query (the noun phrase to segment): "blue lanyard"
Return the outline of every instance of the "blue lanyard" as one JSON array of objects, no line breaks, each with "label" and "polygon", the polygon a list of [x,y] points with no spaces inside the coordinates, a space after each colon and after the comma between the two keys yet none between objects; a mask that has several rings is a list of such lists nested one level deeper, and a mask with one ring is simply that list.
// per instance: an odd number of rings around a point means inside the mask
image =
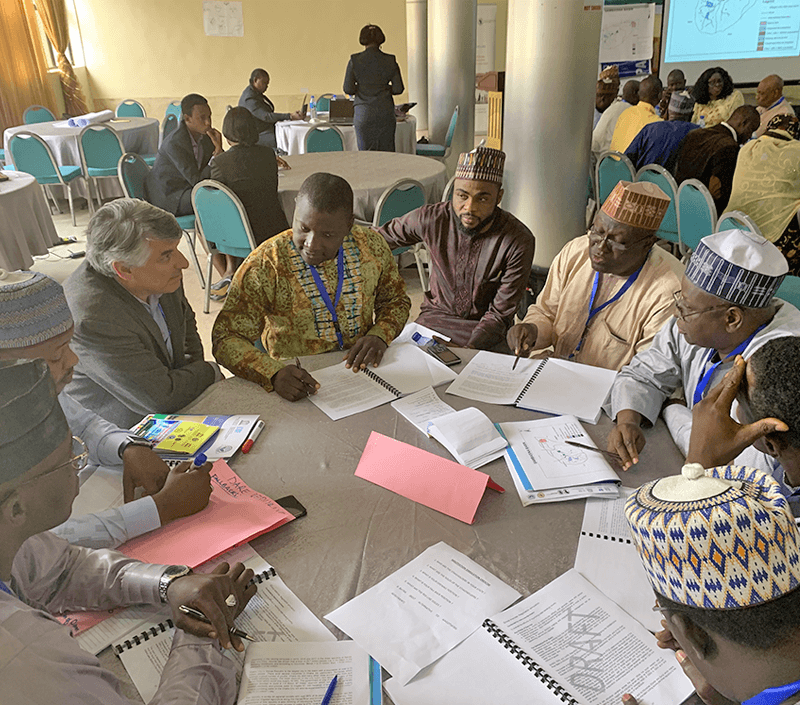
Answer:
[{"label": "blue lanyard", "polygon": [[[711,379],[716,369],[727,360],[734,358],[738,355],[742,354],[753,339],[767,324],[765,323],[757,329],[744,341],[723,359],[714,364],[704,373],[699,381],[693,395],[693,404],[699,403],[704,397]],[[706,359],[705,366],[709,363],[716,351],[710,350]]]},{"label": "blue lanyard", "polygon": [[800,680],[781,686],[766,689],[755,696],[743,702],[742,705],[778,705],[786,699],[800,691]]},{"label": "blue lanyard", "polygon": [[594,280],[589,305],[588,317],[585,325],[583,334],[575,350],[569,357],[572,358],[579,352],[593,317],[610,305],[620,299],[634,283],[638,277],[644,265],[641,266],[636,272],[629,276],[618,292],[612,298],[601,305],[594,308],[594,306],[599,286],[599,281],[600,273],[596,271]]},{"label": "blue lanyard", "polygon": [[768,111],[776,107],[782,103],[785,99],[785,97],[783,96],[771,106],[766,110]]},{"label": "blue lanyard", "polygon": [[0,580],[0,591],[2,591],[12,596],[12,597],[16,597],[16,596],[5,583],[4,581]]},{"label": "blue lanyard", "polygon": [[340,298],[343,284],[344,272],[344,256],[343,247],[340,247],[338,252],[337,273],[338,279],[335,297],[335,301],[332,302],[327,290],[316,268],[312,265],[307,265],[310,270],[315,283],[328,311],[331,315],[337,338],[340,350],[344,348],[343,336],[340,328],[336,311]]}]

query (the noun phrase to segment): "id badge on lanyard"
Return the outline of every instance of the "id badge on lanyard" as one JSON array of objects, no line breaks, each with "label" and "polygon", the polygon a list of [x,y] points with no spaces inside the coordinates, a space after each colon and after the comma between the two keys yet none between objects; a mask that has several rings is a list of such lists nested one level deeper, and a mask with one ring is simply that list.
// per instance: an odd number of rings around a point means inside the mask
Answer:
[{"label": "id badge on lanyard", "polygon": [[344,342],[336,311],[341,295],[343,285],[344,271],[344,254],[343,247],[340,247],[338,252],[337,261],[337,287],[334,301],[332,301],[317,269],[312,265],[307,264],[322,299],[332,318],[332,322],[335,330],[340,351],[344,349]]}]

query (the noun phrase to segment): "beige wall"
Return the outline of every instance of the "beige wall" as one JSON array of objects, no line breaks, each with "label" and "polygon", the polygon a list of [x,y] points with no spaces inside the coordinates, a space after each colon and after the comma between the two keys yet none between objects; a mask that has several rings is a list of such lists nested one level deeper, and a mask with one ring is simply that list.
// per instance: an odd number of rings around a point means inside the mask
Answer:
[{"label": "beige wall", "polygon": [[262,66],[272,74],[268,94],[280,112],[299,108],[304,93],[340,92],[349,55],[360,50],[358,31],[367,22],[380,25],[388,38],[382,50],[396,55],[404,77],[406,70],[405,0],[243,0],[244,37],[206,37],[203,30],[202,0],[74,0],[86,63],[90,92],[96,109],[116,106],[125,97],[142,101],[149,115],[161,118],[169,101],[194,91],[208,97],[218,126],[227,104],[236,104],[253,68]]}]

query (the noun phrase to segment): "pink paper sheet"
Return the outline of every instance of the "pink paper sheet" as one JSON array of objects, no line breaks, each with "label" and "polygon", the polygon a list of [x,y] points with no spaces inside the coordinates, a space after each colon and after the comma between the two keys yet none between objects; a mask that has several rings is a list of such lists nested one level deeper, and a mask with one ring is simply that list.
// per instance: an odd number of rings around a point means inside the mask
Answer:
[{"label": "pink paper sheet", "polygon": [[473,523],[476,511],[490,479],[487,474],[471,469],[418,448],[379,434],[372,432],[358,465],[355,475],[412,500],[469,524]]}]

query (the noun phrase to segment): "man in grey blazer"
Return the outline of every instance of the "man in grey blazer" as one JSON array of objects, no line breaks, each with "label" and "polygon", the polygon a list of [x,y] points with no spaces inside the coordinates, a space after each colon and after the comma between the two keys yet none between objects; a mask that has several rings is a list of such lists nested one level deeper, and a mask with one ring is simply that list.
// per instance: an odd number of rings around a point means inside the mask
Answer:
[{"label": "man in grey blazer", "polygon": [[275,122],[289,120],[299,120],[303,118],[299,112],[287,113],[281,113],[275,112],[274,104],[265,94],[270,82],[270,77],[267,71],[261,68],[256,68],[251,74],[249,84],[244,90],[238,102],[239,106],[247,108],[256,119],[258,124],[259,136],[258,144],[277,149],[275,130]]},{"label": "man in grey blazer", "polygon": [[181,236],[181,229],[172,215],[148,203],[131,199],[118,199],[98,209],[88,225],[86,261],[65,281],[64,289],[75,323],[73,346],[80,359],[68,388],[70,395],[103,417],[122,427],[131,426],[148,413],[173,413],[190,403],[208,386],[223,378],[216,363],[205,361],[193,311],[183,293],[182,272],[189,263],[177,249]]}]

